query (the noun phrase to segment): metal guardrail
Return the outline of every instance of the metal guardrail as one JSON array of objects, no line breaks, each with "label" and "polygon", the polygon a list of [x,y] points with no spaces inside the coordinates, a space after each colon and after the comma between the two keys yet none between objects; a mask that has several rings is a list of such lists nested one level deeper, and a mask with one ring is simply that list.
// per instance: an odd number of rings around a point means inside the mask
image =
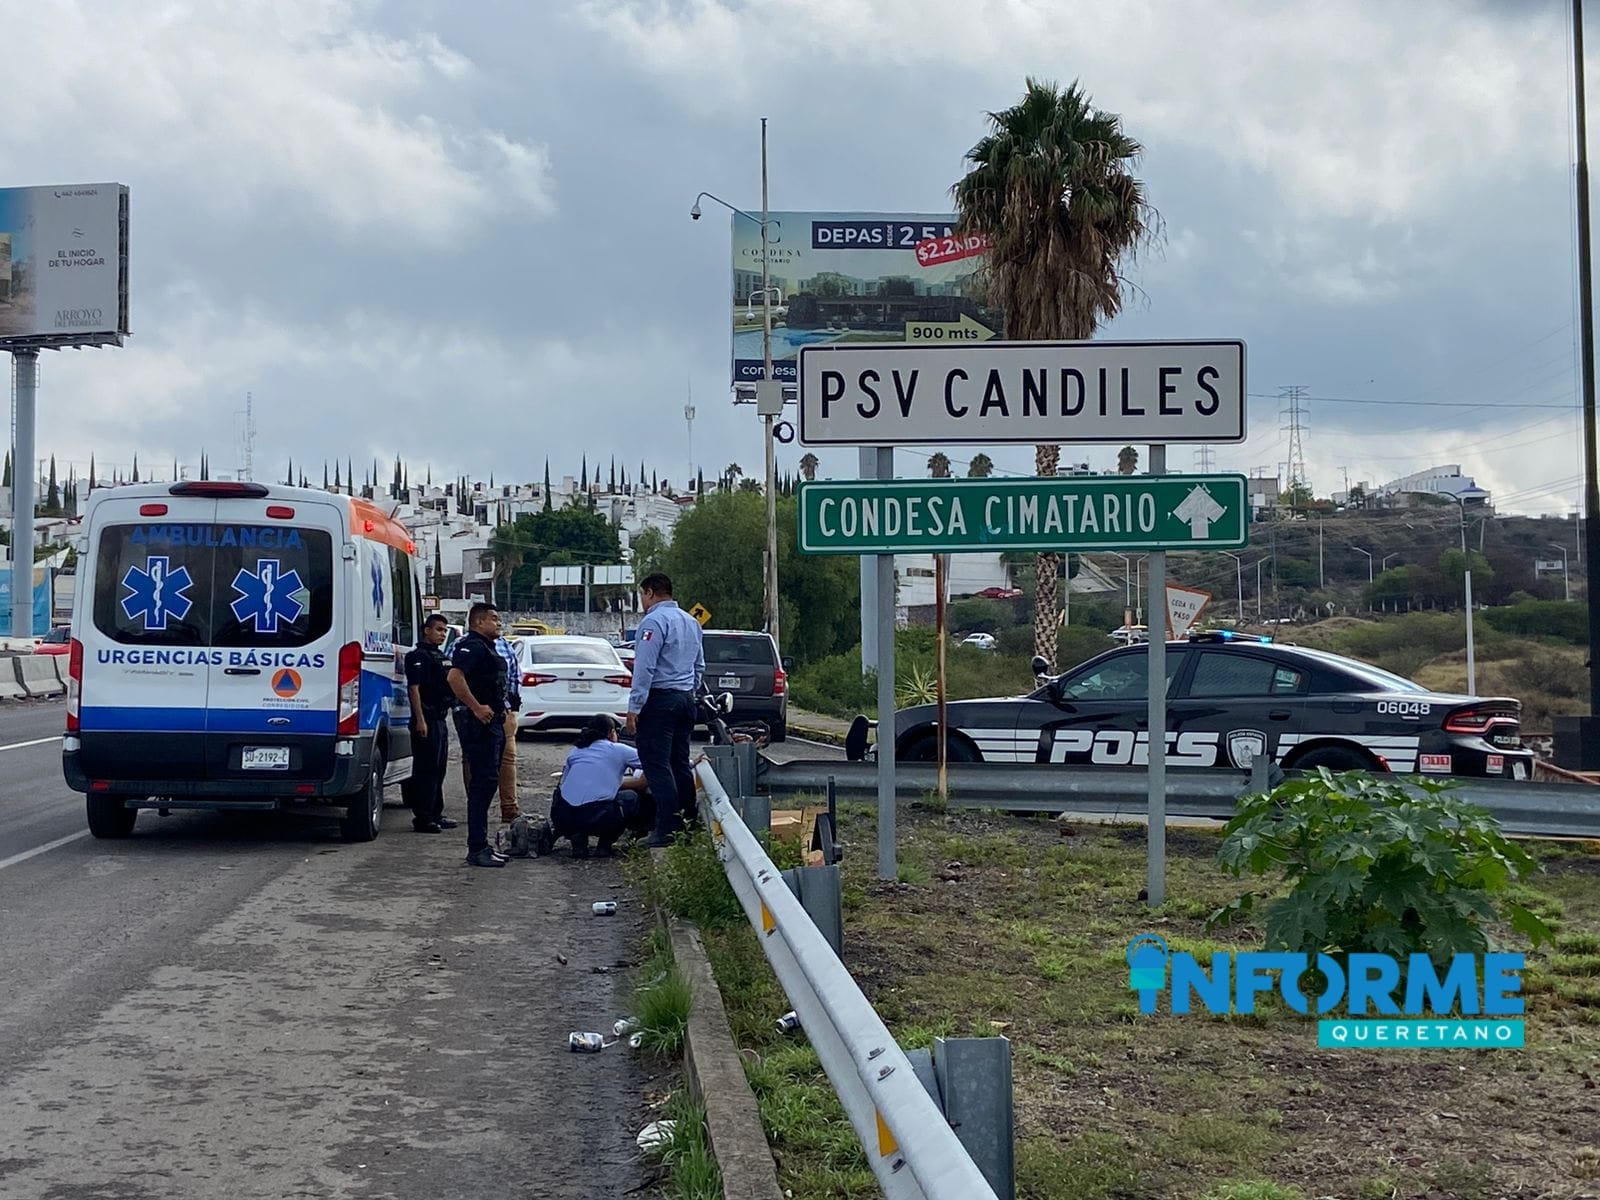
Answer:
[{"label": "metal guardrail", "polygon": [[[1029,764],[953,763],[948,766],[950,803],[957,807],[1057,813],[1069,811],[1126,813],[1131,817],[1146,814],[1147,783],[1144,771],[1123,768],[1045,767]],[[1507,833],[1526,836],[1600,838],[1600,788],[1575,785],[1456,779],[1459,798],[1490,810]],[[1169,769],[1167,776],[1167,816],[1227,820],[1233,816],[1235,800],[1265,786],[1241,772]],[[823,791],[832,780],[842,794],[865,796],[876,795],[876,763],[823,760],[796,760],[785,763],[766,762],[759,781],[776,795]],[[937,768],[931,764],[896,763],[897,796],[918,798],[937,788]]]},{"label": "metal guardrail", "polygon": [[771,964],[851,1122],[886,1200],[996,1200],[996,1195],[917,1076],[915,1068],[802,907],[755,836],[742,821],[711,765],[702,759],[695,769],[717,853]]}]

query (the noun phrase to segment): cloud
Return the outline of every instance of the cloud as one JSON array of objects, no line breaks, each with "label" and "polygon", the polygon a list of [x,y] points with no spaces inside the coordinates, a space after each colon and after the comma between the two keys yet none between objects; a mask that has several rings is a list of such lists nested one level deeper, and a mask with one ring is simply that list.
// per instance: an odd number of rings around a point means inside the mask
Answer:
[{"label": "cloud", "polygon": [[8,118],[0,137],[0,155],[55,175],[25,182],[73,182],[85,175],[131,181],[139,204],[139,181],[156,176],[185,180],[183,203],[237,220],[272,218],[329,224],[343,237],[410,235],[438,245],[455,241],[482,219],[504,211],[547,217],[556,208],[550,163],[544,147],[442,119],[427,110],[470,82],[475,68],[431,33],[397,38],[363,27],[369,6],[350,2],[170,3],[162,7],[99,5],[69,0],[51,6],[48,18],[8,22],[6,58]]},{"label": "cloud", "polygon": [[1269,180],[1281,200],[1299,214],[1383,222],[1401,220],[1448,200],[1464,181],[1479,183],[1560,152],[1565,80],[1542,65],[1561,61],[1561,27],[1549,14],[1529,19],[1449,0],[1421,0],[1401,6],[1364,0],[1288,5],[1264,0],[1188,5],[1171,2],[1066,5],[1053,0],[800,0],[776,5],[727,0],[593,0],[582,8],[583,18],[689,110],[702,115],[765,94],[797,100],[815,87],[820,61],[862,77],[896,67],[883,85],[925,94],[929,78],[941,78],[941,91],[982,97],[978,109],[1003,107],[1029,73],[1065,82],[1078,75],[1100,104],[1124,115],[1129,131],[1148,144],[1179,143],[1205,151],[1219,169],[1243,168]]}]

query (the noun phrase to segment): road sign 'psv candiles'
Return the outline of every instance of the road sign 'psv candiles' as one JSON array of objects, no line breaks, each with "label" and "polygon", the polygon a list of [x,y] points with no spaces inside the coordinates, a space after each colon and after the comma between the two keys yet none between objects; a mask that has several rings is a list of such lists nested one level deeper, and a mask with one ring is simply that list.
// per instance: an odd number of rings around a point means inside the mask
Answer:
[{"label": "road sign 'psv candiles'", "polygon": [[990,342],[969,345],[835,344],[803,347],[799,357],[800,442],[810,445],[1009,444],[1072,443],[1231,443],[1245,440],[1245,346],[1240,340],[1185,342]]}]

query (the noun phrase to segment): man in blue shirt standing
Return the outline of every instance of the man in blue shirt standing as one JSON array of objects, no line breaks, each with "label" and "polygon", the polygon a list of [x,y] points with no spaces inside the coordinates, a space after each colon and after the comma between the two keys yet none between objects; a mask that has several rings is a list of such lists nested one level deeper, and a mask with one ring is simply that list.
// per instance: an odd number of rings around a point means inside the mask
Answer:
[{"label": "man in blue shirt standing", "polygon": [[650,792],[655,799],[655,829],[648,843],[652,847],[667,846],[695,806],[695,785],[690,759],[690,742],[695,720],[695,695],[705,666],[699,622],[679,607],[673,598],[671,581],[665,574],[653,573],[639,583],[641,601],[646,611],[639,624],[635,642],[636,652],[626,728],[634,736]]}]

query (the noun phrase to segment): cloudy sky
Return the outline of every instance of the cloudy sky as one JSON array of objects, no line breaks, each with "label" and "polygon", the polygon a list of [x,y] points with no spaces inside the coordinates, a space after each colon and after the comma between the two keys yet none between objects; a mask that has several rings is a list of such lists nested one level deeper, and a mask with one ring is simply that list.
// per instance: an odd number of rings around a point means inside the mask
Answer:
[{"label": "cloudy sky", "polygon": [[[1250,441],[1215,451],[1219,469],[1275,468],[1286,456],[1280,389],[1306,388],[1305,456],[1318,493],[1458,461],[1511,510],[1560,511],[1577,502],[1580,470],[1567,1],[999,0],[294,0],[155,3],[0,0],[6,38],[0,186],[119,181],[132,188],[132,335],[124,349],[47,354],[41,363],[40,450],[66,463],[195,463],[205,448],[216,472],[233,467],[246,391],[255,396],[258,476],[345,457],[517,480],[575,473],[581,454],[685,477],[690,453],[682,406],[692,388],[696,465],[760,470],[762,440],[753,410],[729,403],[728,223],[687,218],[698,190],[759,207],[759,117],[769,117],[773,209],[940,211],[989,110],[1012,104],[1028,75],[1081,83],[1147,147],[1141,170],[1166,226],[1165,244],[1133,272],[1142,293],[1109,331],[1120,338],[1243,338],[1249,346]],[[1029,470],[1030,450],[993,451],[1003,470]],[[898,455],[901,474],[923,474],[925,453]],[[1066,457],[1108,465],[1115,451],[1081,449]],[[853,455],[831,453],[824,473],[852,471]],[[1194,451],[1174,448],[1170,465],[1193,470]]]}]

